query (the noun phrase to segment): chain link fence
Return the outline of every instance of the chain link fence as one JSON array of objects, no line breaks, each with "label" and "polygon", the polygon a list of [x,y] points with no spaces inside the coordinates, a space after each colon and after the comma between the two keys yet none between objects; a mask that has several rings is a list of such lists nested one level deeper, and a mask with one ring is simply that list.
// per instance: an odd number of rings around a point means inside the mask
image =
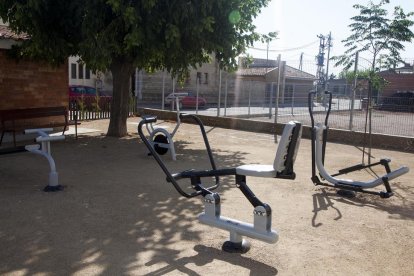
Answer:
[{"label": "chain link fence", "polygon": [[[183,89],[174,89],[172,81],[161,83],[143,83],[137,103],[137,108],[151,108],[169,110],[175,109],[174,105],[167,105],[165,98],[174,91],[189,92],[188,97],[180,99],[180,107],[182,112],[212,116],[221,116],[245,118],[253,120],[268,121],[280,123],[285,123],[291,120],[301,121],[305,125],[311,125],[309,113],[308,92],[316,88],[311,84],[291,83],[284,83],[284,90],[274,82],[263,86],[263,82],[253,81],[244,81],[240,83],[232,83],[228,80],[222,79],[219,91],[201,91],[199,85]],[[365,131],[368,126],[368,110],[371,111],[372,132],[376,133],[392,135],[414,137],[414,103],[412,98],[405,101],[400,101],[390,97],[376,97],[370,105],[367,101],[367,88],[358,88],[355,92],[354,101],[350,95],[353,90],[352,85],[344,84],[340,86],[331,85],[333,96],[329,124],[331,128],[344,129],[354,131]],[[328,99],[321,94],[310,104],[314,112],[316,121],[324,122],[328,105]],[[206,106],[197,105],[201,98],[207,102]]]}]

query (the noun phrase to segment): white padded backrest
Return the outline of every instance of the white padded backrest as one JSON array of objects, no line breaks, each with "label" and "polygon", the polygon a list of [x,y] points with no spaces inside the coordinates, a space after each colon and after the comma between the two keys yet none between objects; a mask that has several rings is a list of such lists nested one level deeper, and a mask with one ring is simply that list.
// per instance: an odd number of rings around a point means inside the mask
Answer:
[{"label": "white padded backrest", "polygon": [[[288,152],[289,146],[291,142],[293,131],[297,125],[295,121],[291,121],[285,125],[279,144],[274,162],[273,166],[276,172],[282,172],[285,168],[285,164]],[[297,141],[296,142],[295,149],[294,154],[292,159],[293,163],[295,161],[299,146],[302,132],[302,128],[300,128],[300,130]]]}]

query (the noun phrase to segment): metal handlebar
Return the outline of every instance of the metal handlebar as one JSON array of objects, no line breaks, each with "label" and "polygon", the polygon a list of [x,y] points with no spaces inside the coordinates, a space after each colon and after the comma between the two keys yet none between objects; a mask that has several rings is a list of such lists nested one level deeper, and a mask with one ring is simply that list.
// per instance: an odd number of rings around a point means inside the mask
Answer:
[{"label": "metal handlebar", "polygon": [[328,126],[328,119],[331,111],[332,101],[332,93],[326,90],[325,93],[325,94],[329,95],[329,103],[326,117],[325,118],[325,126]]},{"label": "metal handlebar", "polygon": [[315,91],[311,91],[310,93],[309,91],[308,98],[308,108],[311,119],[311,124],[313,130],[314,127],[314,120],[312,107],[313,101],[312,102],[313,97],[317,94],[316,93]]},{"label": "metal handlebar", "polygon": [[[213,186],[206,188],[202,187],[200,182],[194,187],[196,191],[192,193],[189,193],[183,190],[177,182],[175,181],[184,178],[191,178],[189,177],[181,177],[184,175],[182,173],[176,174],[172,174],[165,165],[144,134],[142,130],[143,126],[147,124],[157,122],[157,116],[144,116],[138,126],[138,133],[140,137],[165,174],[167,178],[167,181],[172,183],[175,189],[183,196],[189,198],[201,195],[205,195],[212,192],[209,192],[219,187],[219,179],[218,175],[213,173],[208,176],[213,176],[216,178],[216,182]],[[207,138],[207,136],[202,123],[196,116],[188,114],[180,114],[180,118],[188,117],[194,119],[200,127],[207,150],[212,168],[216,171],[216,168],[211,151]],[[196,171],[191,177],[199,178],[205,175],[198,175]]]}]

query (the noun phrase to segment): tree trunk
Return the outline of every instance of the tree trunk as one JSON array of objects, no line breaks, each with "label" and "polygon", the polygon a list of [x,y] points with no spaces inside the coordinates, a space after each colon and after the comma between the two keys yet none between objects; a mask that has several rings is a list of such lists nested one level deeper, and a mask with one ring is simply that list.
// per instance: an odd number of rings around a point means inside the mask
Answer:
[{"label": "tree trunk", "polygon": [[130,92],[130,77],[134,69],[133,64],[124,58],[118,58],[112,62],[110,67],[113,77],[113,96],[112,100],[111,107],[110,121],[108,129],[107,136],[122,137],[127,135],[127,121],[129,108]]}]

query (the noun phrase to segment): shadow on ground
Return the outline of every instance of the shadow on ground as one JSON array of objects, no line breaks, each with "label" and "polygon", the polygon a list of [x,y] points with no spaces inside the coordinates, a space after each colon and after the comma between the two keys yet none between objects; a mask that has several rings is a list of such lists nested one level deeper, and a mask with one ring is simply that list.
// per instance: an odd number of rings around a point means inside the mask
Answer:
[{"label": "shadow on ground", "polygon": [[[273,275],[277,273],[276,269],[265,264],[240,255],[230,255],[215,248],[203,246],[203,228],[194,228],[197,215],[203,208],[200,198],[189,199],[183,198],[165,180],[165,176],[154,160],[146,154],[146,150],[137,137],[118,139],[101,136],[91,137],[86,136],[54,144],[53,149],[61,184],[65,186],[65,191],[56,193],[45,193],[41,191],[47,182],[48,167],[45,160],[29,153],[0,156],[0,215],[1,219],[0,234],[0,274],[9,275],[14,273],[23,275],[46,274],[57,275],[80,274],[123,275],[133,273],[138,269],[148,271],[148,275],[161,275],[167,272],[178,271],[192,275],[199,275],[186,265],[191,263],[200,267],[216,259],[250,270],[251,275]],[[163,158],[173,171],[195,168],[209,167],[205,150],[189,149],[186,143],[176,142],[180,161],[172,162],[167,154]],[[244,152],[217,151],[215,155],[218,167],[232,167],[243,162]],[[235,187],[229,184],[221,186],[220,191]],[[197,244],[191,246],[189,251],[187,244]]]}]

